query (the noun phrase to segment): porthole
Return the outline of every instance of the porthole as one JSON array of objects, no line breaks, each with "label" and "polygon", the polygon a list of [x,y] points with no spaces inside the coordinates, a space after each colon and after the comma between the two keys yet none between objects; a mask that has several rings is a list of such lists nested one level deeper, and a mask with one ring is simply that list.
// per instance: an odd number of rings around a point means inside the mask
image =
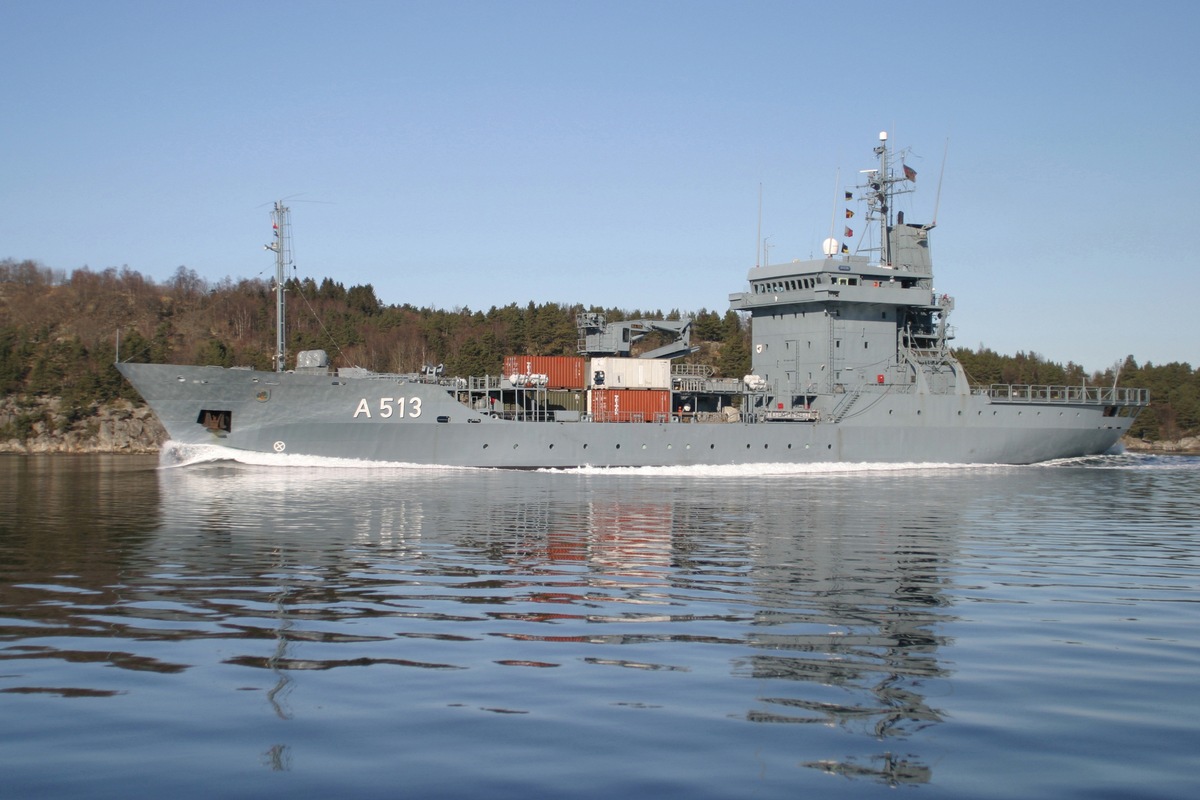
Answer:
[{"label": "porthole", "polygon": [[583,444],[583,449],[585,449],[585,451],[588,447],[588,444],[586,443]]},{"label": "porthole", "polygon": [[642,451],[647,449],[647,446],[644,442],[641,446]]},{"label": "porthole", "polygon": [[711,450],[715,449],[715,444],[710,443],[710,450]]},{"label": "porthole", "polygon": [[483,449],[487,449],[489,446],[489,444],[485,443],[482,445]]},{"label": "porthole", "polygon": [[552,443],[550,444],[549,445],[549,449],[551,449],[551,451],[554,447],[554,444]]},{"label": "porthole", "polygon": [[616,449],[620,449],[621,447],[620,443],[617,443],[616,445]]}]

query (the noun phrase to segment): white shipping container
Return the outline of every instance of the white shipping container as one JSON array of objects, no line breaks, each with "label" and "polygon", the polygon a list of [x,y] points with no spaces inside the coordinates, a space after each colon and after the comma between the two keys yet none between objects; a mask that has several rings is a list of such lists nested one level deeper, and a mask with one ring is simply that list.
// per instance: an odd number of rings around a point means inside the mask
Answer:
[{"label": "white shipping container", "polygon": [[671,363],[669,359],[647,359],[612,357],[592,358],[588,378],[588,386],[615,389],[671,389]]}]

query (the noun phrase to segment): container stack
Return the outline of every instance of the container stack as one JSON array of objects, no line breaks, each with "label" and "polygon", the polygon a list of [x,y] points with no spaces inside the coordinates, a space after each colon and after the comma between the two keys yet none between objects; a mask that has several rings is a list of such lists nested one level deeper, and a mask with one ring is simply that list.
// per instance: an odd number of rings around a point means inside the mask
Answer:
[{"label": "container stack", "polygon": [[586,359],[576,356],[551,356],[512,355],[504,357],[502,374],[516,389],[535,385],[546,390],[546,408],[555,411],[570,411],[582,413],[586,410]]},{"label": "container stack", "polygon": [[588,410],[595,422],[668,422],[671,414],[671,365],[669,359],[649,359],[603,357],[592,359],[589,373]]}]

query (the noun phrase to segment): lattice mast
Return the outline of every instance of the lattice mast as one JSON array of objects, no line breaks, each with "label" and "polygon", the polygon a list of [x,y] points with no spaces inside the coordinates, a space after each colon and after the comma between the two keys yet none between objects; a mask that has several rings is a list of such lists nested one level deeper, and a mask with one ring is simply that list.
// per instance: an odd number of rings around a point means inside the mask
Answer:
[{"label": "lattice mast", "polygon": [[887,146],[887,131],[882,131],[879,135],[879,145],[873,150],[879,159],[879,169],[868,171],[868,180],[864,197],[868,205],[868,221],[879,220],[880,236],[880,265],[891,265],[892,259],[890,232],[893,224],[892,213],[892,199],[894,195],[908,192],[912,189],[896,189],[896,184],[913,180],[916,172],[910,174],[906,167],[900,176],[892,175],[892,155]]},{"label": "lattice mast", "polygon": [[276,346],[274,358],[276,372],[284,372],[286,365],[285,293],[286,269],[293,263],[290,230],[290,209],[280,201],[274,204],[272,215],[273,241],[264,247],[274,252],[276,257],[275,291],[276,295]]}]

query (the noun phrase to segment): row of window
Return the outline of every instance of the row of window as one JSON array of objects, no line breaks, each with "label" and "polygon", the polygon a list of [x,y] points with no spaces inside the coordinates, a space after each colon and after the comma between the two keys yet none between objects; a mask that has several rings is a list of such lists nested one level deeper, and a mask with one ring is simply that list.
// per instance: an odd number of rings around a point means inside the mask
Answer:
[{"label": "row of window", "polygon": [[752,284],[755,293],[775,293],[785,291],[794,291],[800,289],[808,289],[825,282],[821,276],[816,277],[771,281],[756,282]]},{"label": "row of window", "polygon": [[[878,288],[887,283],[895,283],[897,279],[893,278],[886,280],[863,279],[857,276],[831,276],[827,281],[823,275],[814,277],[776,280],[770,281],[761,281],[752,283],[754,293],[759,294],[775,293],[813,288],[817,285],[827,283],[840,286],[856,286],[860,285]],[[901,281],[902,288],[908,288],[913,285],[913,281]]]}]

